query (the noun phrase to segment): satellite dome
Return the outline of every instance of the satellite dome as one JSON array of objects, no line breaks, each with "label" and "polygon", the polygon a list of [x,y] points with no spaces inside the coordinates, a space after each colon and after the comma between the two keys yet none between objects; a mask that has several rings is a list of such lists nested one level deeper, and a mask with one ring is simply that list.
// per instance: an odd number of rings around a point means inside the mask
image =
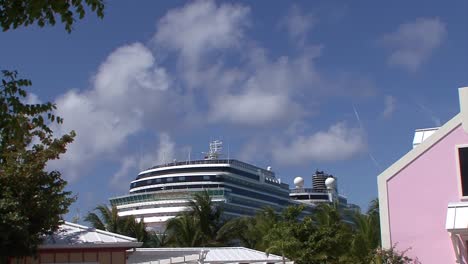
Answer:
[{"label": "satellite dome", "polygon": [[336,179],[332,177],[330,177],[325,180],[325,184],[328,190],[329,189],[335,189],[336,187]]},{"label": "satellite dome", "polygon": [[304,185],[304,179],[301,177],[296,177],[294,180],[294,184],[296,187],[297,188],[302,188]]}]

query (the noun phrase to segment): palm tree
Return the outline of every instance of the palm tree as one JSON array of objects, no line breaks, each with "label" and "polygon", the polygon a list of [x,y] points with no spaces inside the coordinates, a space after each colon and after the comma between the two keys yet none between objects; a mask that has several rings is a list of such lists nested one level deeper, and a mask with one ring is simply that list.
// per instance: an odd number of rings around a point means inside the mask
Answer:
[{"label": "palm tree", "polygon": [[176,217],[169,220],[166,226],[166,230],[168,234],[170,243],[177,246],[201,246],[218,245],[219,243],[217,234],[222,225],[222,218],[221,220],[222,209],[213,202],[207,190],[194,194],[193,199],[189,201],[189,205],[190,211],[181,214]]},{"label": "palm tree", "polygon": [[190,200],[189,205],[191,210],[189,214],[198,221],[198,223],[202,239],[202,246],[215,243],[218,231],[222,225],[222,221],[221,217],[222,213],[222,209],[218,206],[214,204],[207,190],[197,193],[193,196],[193,200]]},{"label": "palm tree", "polygon": [[181,247],[191,247],[200,246],[202,243],[202,234],[199,228],[198,220],[194,218],[190,215],[185,213],[173,218],[168,221],[166,227],[166,231],[168,234],[168,240],[170,245]]},{"label": "palm tree", "polygon": [[218,231],[218,241],[229,241],[240,244],[245,247],[264,251],[268,246],[268,242],[265,238],[279,220],[279,217],[271,207],[265,207],[253,217],[248,216],[244,217],[234,218],[225,223]]},{"label": "palm tree", "polygon": [[123,234],[126,228],[127,223],[127,219],[118,216],[118,212],[116,206],[109,207],[105,205],[99,205],[93,210],[99,213],[94,213],[90,212],[85,218],[84,220],[90,223],[94,228],[116,233]]},{"label": "palm tree", "polygon": [[360,212],[356,212],[353,217],[354,226],[355,230],[354,231],[352,244],[351,246],[352,254],[356,256],[364,262],[362,263],[368,263],[374,252],[380,245],[380,230],[379,209],[378,200],[376,199],[371,202],[366,214],[361,214]]},{"label": "palm tree", "polygon": [[120,217],[118,214],[118,210],[115,206],[109,207],[105,205],[98,205],[94,210],[98,212],[96,213],[91,212],[85,217],[85,221],[89,222],[94,228],[103,230],[124,235],[134,237],[139,241],[144,242],[148,239],[148,233],[145,225],[143,219],[136,221],[135,217],[131,216]]},{"label": "palm tree", "polygon": [[300,241],[297,239],[295,237],[290,226],[285,222],[279,224],[268,233],[265,238],[268,242],[269,246],[265,249],[267,255],[271,253],[276,253],[281,255],[283,264],[286,263],[286,255],[291,256],[295,255],[295,252],[300,249],[301,245]]},{"label": "palm tree", "polygon": [[153,248],[158,247],[165,247],[169,245],[168,237],[167,233],[157,233],[153,231],[149,231],[148,234],[148,238],[143,245],[143,247]]},{"label": "palm tree", "polygon": [[234,218],[225,223],[219,230],[217,236],[217,241],[227,241],[228,243],[235,244],[239,243],[244,247],[257,249],[259,243],[263,237],[260,231],[256,225],[256,219],[252,217],[237,217],[239,218]]},{"label": "palm tree", "polygon": [[146,229],[146,226],[143,218],[136,220],[134,216],[129,216],[124,218],[126,218],[126,224],[125,229],[127,229],[122,231],[127,234],[127,235],[135,238],[139,241],[146,243],[149,239],[149,233]]}]

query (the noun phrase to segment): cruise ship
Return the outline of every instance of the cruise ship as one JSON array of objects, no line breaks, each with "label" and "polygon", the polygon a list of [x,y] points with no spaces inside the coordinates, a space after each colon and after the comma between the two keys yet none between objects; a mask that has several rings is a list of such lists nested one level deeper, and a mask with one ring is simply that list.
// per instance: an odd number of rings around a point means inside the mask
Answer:
[{"label": "cruise ship", "polygon": [[290,199],[289,185],[281,182],[270,167],[262,168],[234,159],[221,159],[222,142],[217,140],[210,143],[210,150],[202,160],[190,160],[159,165],[143,171],[131,182],[129,194],[109,199],[112,205],[117,207],[119,216],[134,215],[138,220],[143,219],[149,229],[156,231],[164,231],[166,222],[180,213],[189,210],[187,206],[194,193],[207,190],[214,202],[220,204],[223,208],[224,217],[248,216],[253,215],[259,210],[268,206],[279,211],[292,204],[299,203]]},{"label": "cruise ship", "polygon": [[354,207],[354,205],[348,204],[347,199],[345,196],[338,193],[338,182],[337,178],[332,175],[328,174],[323,171],[317,171],[312,176],[312,180],[311,184],[312,188],[308,188],[304,186],[305,182],[304,178],[300,177],[295,177],[294,182],[295,188],[290,190],[290,196],[291,200],[299,202],[307,205],[314,206],[320,203],[338,203],[342,207]]}]

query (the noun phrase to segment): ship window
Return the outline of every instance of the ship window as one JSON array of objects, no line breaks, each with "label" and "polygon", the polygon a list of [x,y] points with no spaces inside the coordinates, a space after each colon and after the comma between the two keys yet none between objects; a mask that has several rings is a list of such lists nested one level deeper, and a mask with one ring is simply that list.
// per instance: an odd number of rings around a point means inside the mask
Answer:
[{"label": "ship window", "polygon": [[160,183],[161,181],[160,177],[159,179],[158,177],[156,180],[157,183]]},{"label": "ship window", "polygon": [[148,185],[152,183],[152,180],[148,180],[147,183]]},{"label": "ship window", "polygon": [[179,181],[185,181],[185,176],[181,176],[180,178],[179,176]]},{"label": "ship window", "polygon": [[210,180],[210,176],[206,175],[204,177],[203,175],[203,180]]},{"label": "ship window", "polygon": [[170,177],[166,179],[167,182],[171,182],[174,180],[172,179],[174,178]]},{"label": "ship window", "polygon": [[460,172],[461,182],[462,196],[468,196],[468,147],[463,147],[465,148],[460,148],[458,149],[459,159]]}]

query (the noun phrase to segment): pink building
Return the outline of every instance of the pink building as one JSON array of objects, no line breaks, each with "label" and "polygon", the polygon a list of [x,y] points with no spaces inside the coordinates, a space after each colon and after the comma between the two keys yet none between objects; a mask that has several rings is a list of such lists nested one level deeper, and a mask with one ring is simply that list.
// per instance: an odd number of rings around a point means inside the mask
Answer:
[{"label": "pink building", "polygon": [[414,148],[378,176],[378,186],[381,220],[382,247],[387,248],[394,246],[400,251],[408,249],[407,255],[416,258],[424,264],[468,263],[467,245],[468,235],[468,87],[459,89],[460,107],[462,111],[438,129],[417,130],[414,139]]}]

